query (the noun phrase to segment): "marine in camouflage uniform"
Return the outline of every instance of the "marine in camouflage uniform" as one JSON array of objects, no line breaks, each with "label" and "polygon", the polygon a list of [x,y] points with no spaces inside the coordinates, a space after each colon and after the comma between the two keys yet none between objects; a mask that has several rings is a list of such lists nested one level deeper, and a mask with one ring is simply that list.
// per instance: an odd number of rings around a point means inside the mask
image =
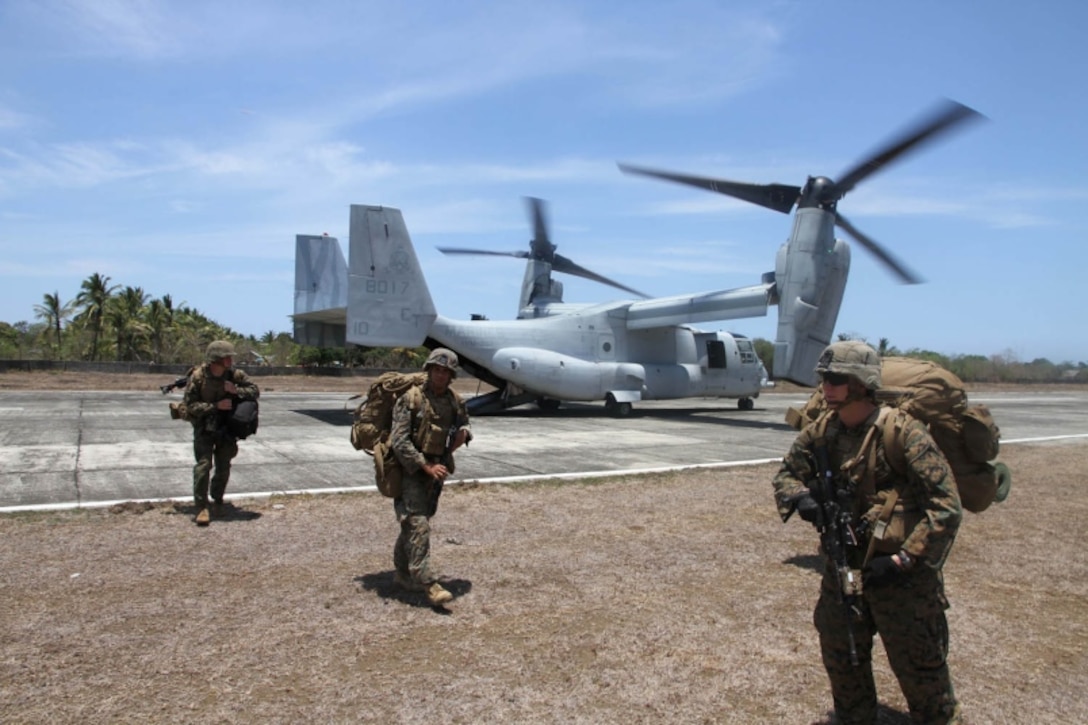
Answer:
[{"label": "marine in camouflage uniform", "polygon": [[[880,358],[872,347],[853,341],[832,344],[824,352],[817,367],[831,412],[805,427],[796,439],[774,480],[776,505],[784,522],[795,510],[810,523],[817,520],[818,506],[805,484],[818,476],[815,453],[822,432],[836,487],[845,487],[854,506],[852,516],[859,543],[846,549],[849,567],[862,571],[862,594],[856,598],[857,613],[851,615],[859,665],[851,665],[847,616],[838,572],[827,560],[814,617],[838,721],[849,724],[877,722],[877,698],[871,662],[874,635],[879,634],[915,723],[962,723],[947,663],[949,640],[942,570],[962,517],[959,495],[948,463],[923,423],[897,412],[905,454],[906,474],[898,474],[889,462],[880,429],[870,436],[870,430],[884,420],[872,394],[880,385]],[[886,535],[871,543],[878,518],[888,523]],[[889,517],[884,505],[893,489],[899,499]]]},{"label": "marine in camouflage uniform", "polygon": [[217,511],[222,504],[230,473],[232,460],[239,452],[236,438],[227,434],[225,419],[230,413],[236,400],[256,400],[259,396],[259,389],[243,371],[232,369],[234,350],[229,341],[213,341],[207,348],[204,363],[192,371],[184,395],[184,404],[194,431],[194,453],[196,461],[193,471],[193,495],[197,512],[195,520],[198,525],[207,525],[211,517],[209,506],[209,484],[212,503]]},{"label": "marine in camouflage uniform", "polygon": [[437,606],[454,598],[438,581],[430,562],[430,518],[435,515],[444,480],[454,472],[454,451],[472,439],[467,411],[461,398],[448,386],[456,376],[458,361],[456,354],[444,348],[436,348],[423,365],[429,379],[417,390],[406,393],[397,400],[393,411],[390,445],[404,471],[401,496],[394,500],[394,510],[401,528],[394,550],[395,582],[408,590],[425,592],[430,602]]}]

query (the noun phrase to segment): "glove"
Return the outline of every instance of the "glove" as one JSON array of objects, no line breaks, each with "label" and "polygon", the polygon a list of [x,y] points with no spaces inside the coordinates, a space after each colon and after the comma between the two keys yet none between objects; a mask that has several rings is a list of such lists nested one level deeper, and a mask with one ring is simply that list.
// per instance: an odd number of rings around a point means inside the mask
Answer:
[{"label": "glove", "polygon": [[902,576],[904,572],[894,560],[891,555],[873,557],[863,571],[863,586],[880,586],[892,583]]},{"label": "glove", "polygon": [[802,519],[812,524],[816,524],[820,511],[819,505],[810,494],[805,493],[798,497],[795,502],[795,510]]}]

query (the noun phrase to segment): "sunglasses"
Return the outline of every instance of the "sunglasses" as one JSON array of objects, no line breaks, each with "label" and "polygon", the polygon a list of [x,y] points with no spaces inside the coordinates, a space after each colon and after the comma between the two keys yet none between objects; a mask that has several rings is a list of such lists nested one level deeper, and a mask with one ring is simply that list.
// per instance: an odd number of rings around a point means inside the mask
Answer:
[{"label": "sunglasses", "polygon": [[850,376],[843,374],[830,372],[822,373],[822,381],[826,384],[833,386],[838,386],[845,385],[849,382]]}]

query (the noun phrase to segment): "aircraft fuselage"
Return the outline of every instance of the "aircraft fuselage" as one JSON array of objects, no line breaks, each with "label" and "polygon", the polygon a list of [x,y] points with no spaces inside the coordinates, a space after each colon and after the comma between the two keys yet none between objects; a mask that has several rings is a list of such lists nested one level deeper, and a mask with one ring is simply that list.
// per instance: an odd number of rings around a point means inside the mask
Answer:
[{"label": "aircraft fuselage", "polygon": [[533,319],[505,321],[456,321],[438,316],[429,334],[439,344],[456,349],[468,364],[483,367],[496,378],[543,397],[568,400],[602,400],[610,393],[628,392],[630,399],[664,399],[696,396],[757,397],[764,372],[748,338],[713,332],[701,332],[686,326],[657,327],[644,330],[627,330],[626,315],[629,301],[590,307],[575,313]]}]

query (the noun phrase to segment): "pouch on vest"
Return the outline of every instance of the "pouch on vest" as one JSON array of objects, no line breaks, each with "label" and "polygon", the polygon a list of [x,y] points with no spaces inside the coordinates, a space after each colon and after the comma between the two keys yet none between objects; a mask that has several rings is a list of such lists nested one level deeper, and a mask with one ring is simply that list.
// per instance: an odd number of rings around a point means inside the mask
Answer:
[{"label": "pouch on vest", "polygon": [[395,454],[387,442],[383,441],[374,446],[373,455],[375,470],[375,482],[380,493],[386,497],[399,498],[403,491],[403,469]]},{"label": "pouch on vest", "polygon": [[867,517],[871,520],[872,532],[871,536],[872,552],[891,555],[899,552],[912,532],[925,515],[923,511],[915,508],[907,509],[901,501],[896,501],[889,515],[884,520],[881,516],[883,504],[879,503],[874,506]]},{"label": "pouch on vest", "polygon": [[1000,432],[988,407],[983,404],[975,404],[966,410],[961,420],[963,428],[962,436],[965,453],[971,462],[980,463],[986,463],[995,459],[999,453]]},{"label": "pouch on vest", "polygon": [[173,420],[192,421],[187,408],[184,402],[171,402],[169,405],[170,415]]}]

